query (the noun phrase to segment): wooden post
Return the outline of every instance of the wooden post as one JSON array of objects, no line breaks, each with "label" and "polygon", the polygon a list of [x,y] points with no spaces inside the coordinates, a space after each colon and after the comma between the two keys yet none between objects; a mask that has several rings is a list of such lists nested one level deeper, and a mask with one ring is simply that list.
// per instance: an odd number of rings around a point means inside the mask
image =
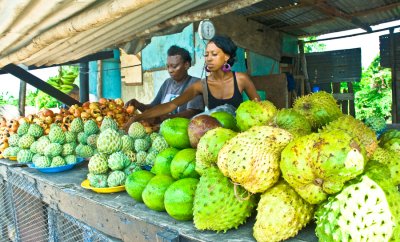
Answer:
[{"label": "wooden post", "polygon": [[304,51],[304,42],[303,40],[299,40],[299,47],[300,55],[301,69],[304,76],[304,80],[306,89],[306,94],[311,93],[311,87],[309,82],[309,78],[307,70],[307,64]]},{"label": "wooden post", "polygon": [[400,122],[400,106],[399,101],[400,103],[399,97],[400,99],[400,80],[398,80],[397,73],[397,69],[396,47],[396,43],[394,33],[394,28],[390,28],[389,31],[390,39],[389,37],[390,43],[390,53],[392,80],[392,123],[395,123]]},{"label": "wooden post", "polygon": [[22,80],[20,80],[19,97],[19,115],[21,116],[25,116],[25,112],[26,96],[26,82]]}]

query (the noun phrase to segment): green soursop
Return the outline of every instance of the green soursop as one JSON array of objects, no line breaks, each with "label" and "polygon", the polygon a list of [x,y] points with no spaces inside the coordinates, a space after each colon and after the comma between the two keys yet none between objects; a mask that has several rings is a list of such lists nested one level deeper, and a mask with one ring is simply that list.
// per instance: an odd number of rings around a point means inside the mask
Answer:
[{"label": "green soursop", "polygon": [[295,138],[298,137],[310,134],[312,132],[311,130],[311,126],[308,121],[303,115],[296,111],[292,109],[280,109],[276,114],[272,121],[272,125],[286,130],[290,132]]},{"label": "green soursop", "polygon": [[57,157],[53,157],[51,163],[51,167],[55,167],[67,165],[66,161],[60,156],[55,156]]},{"label": "green soursop", "polygon": [[23,136],[19,138],[18,142],[18,146],[22,149],[29,149],[31,145],[35,140],[35,139],[32,135],[26,134],[24,135]]},{"label": "green soursop", "polygon": [[77,157],[74,155],[68,155],[64,157],[64,159],[67,164],[75,164],[77,161]]},{"label": "green soursop", "polygon": [[53,143],[64,144],[66,139],[65,135],[61,127],[57,126],[53,126],[50,130],[48,137],[52,144]]},{"label": "green soursop", "polygon": [[232,228],[236,228],[240,225],[244,223],[251,214],[256,205],[255,196],[250,194],[239,185],[235,185],[215,167],[209,167],[200,178],[195,194],[193,208],[193,218],[195,227],[200,230],[226,231]]},{"label": "green soursop", "polygon": [[362,173],[367,159],[365,150],[361,145],[358,139],[351,136],[346,132],[341,130],[333,130],[320,133],[313,133],[309,135],[300,137],[288,144],[281,153],[281,161],[280,166],[283,178],[291,185],[302,198],[312,204],[318,204],[326,200],[328,195],[337,193],[341,191],[345,183]]},{"label": "green soursop", "polygon": [[389,168],[393,184],[396,185],[400,185],[400,157],[396,152],[378,147],[375,151],[370,160],[374,160],[379,162],[380,163],[385,165]]},{"label": "green soursop", "polygon": [[108,129],[112,129],[113,130],[118,131],[118,125],[117,123],[113,118],[109,117],[104,117],[104,118],[100,127],[100,131],[102,132]]},{"label": "green soursop", "polygon": [[136,139],[134,143],[134,147],[136,151],[137,152],[142,151],[146,151],[150,148],[151,144],[147,139]]},{"label": "green soursop", "polygon": [[110,172],[108,177],[107,182],[109,187],[113,187],[120,186],[125,184],[126,174],[122,171],[117,170],[115,171]]},{"label": "green soursop", "polygon": [[146,135],[146,131],[144,126],[140,123],[139,122],[135,122],[131,124],[128,130],[128,135],[133,138],[135,139],[139,139],[144,137]]},{"label": "green soursop", "polygon": [[97,148],[100,153],[111,154],[115,152],[120,151],[122,147],[122,141],[118,132],[112,129],[107,129],[103,131],[102,131],[99,136],[97,140]]},{"label": "green soursop", "polygon": [[253,193],[263,192],[274,185],[278,181],[280,174],[279,164],[280,160],[281,152],[292,139],[292,135],[286,130],[269,126],[254,126],[248,130],[239,134],[227,141],[219,152],[217,164],[219,168],[224,175],[229,177],[232,181],[241,185],[247,190]]},{"label": "green soursop", "polygon": [[164,138],[165,137],[159,136],[155,138],[154,138],[152,142],[152,146],[151,147],[153,148],[159,152],[160,152],[168,148],[168,144]]},{"label": "green soursop", "polygon": [[9,138],[8,137],[8,141],[9,145],[14,147],[18,146],[19,136],[18,134],[11,134]]},{"label": "green soursop", "polygon": [[17,154],[17,162],[20,163],[27,163],[32,162],[32,160],[34,153],[32,152],[28,149],[21,149]]},{"label": "green soursop", "polygon": [[108,187],[107,181],[108,177],[108,175],[106,174],[97,174],[89,173],[88,172],[87,177],[89,181],[90,186],[93,187],[100,188],[104,188]]},{"label": "green soursop", "polygon": [[196,165],[195,169],[201,176],[203,173],[203,171],[213,165],[216,165],[218,157],[218,154],[220,150],[225,143],[232,138],[238,134],[230,129],[222,128],[215,128],[207,132],[201,137],[197,146],[196,157]]},{"label": "green soursop", "polygon": [[88,136],[99,133],[99,129],[96,122],[93,120],[87,120],[84,124],[84,133]]},{"label": "green soursop", "polygon": [[107,161],[108,163],[108,167],[112,170],[121,170],[130,165],[131,161],[130,160],[122,151],[119,151],[114,153],[109,156]]},{"label": "green soursop", "polygon": [[77,134],[78,133],[83,132],[84,130],[84,123],[80,117],[76,117],[78,118],[74,118],[70,125],[69,130]]},{"label": "green soursop", "polygon": [[135,140],[131,137],[128,135],[123,135],[121,138],[122,142],[122,146],[121,150],[125,152],[130,151],[134,151],[134,144]]},{"label": "green soursop", "polygon": [[320,241],[332,242],[341,241],[378,241],[382,242],[391,241],[400,241],[400,194],[396,186],[394,186],[388,178],[390,173],[386,166],[373,161],[367,163],[366,173],[353,180],[338,194],[329,198],[327,202],[321,204],[315,214],[317,227],[316,228],[316,233]]},{"label": "green soursop", "polygon": [[55,143],[51,143],[45,148],[44,153],[44,155],[51,158],[57,156],[61,155],[61,154],[63,150],[63,146],[61,144]]},{"label": "green soursop", "polygon": [[37,158],[36,158],[34,163],[35,167],[42,168],[50,167],[51,165],[51,158],[50,158],[46,156],[41,156]]},{"label": "green soursop", "polygon": [[253,228],[253,237],[259,242],[263,241],[268,242],[283,241],[296,235],[306,224],[310,222],[314,214],[314,206],[308,203],[299,196],[284,180],[280,180],[277,184],[262,194],[257,207],[257,213],[256,222]]},{"label": "green soursop", "polygon": [[37,124],[31,124],[29,127],[27,134],[28,132],[28,134],[34,136],[32,137],[38,138],[42,136],[44,132],[43,128],[39,125]]},{"label": "green soursop", "polygon": [[109,172],[108,171],[108,166],[107,157],[104,156],[99,154],[96,154],[92,156],[89,161],[88,166],[89,173],[97,174],[101,174]]},{"label": "green soursop", "polygon": [[269,101],[257,101],[247,100],[249,101],[242,102],[236,111],[236,119],[238,128],[242,131],[245,131],[254,126],[267,125],[272,119],[277,111],[277,108]]},{"label": "green soursop", "polygon": [[71,131],[68,131],[64,132],[66,140],[65,141],[66,143],[77,142],[77,137],[76,133],[75,133]]},{"label": "green soursop", "polygon": [[326,92],[322,91],[303,96],[297,99],[296,100],[293,106],[293,109],[303,115],[310,123],[313,130],[317,130],[323,126],[336,119],[343,115],[336,101],[332,95]]},{"label": "green soursop", "polygon": [[30,124],[26,122],[22,122],[24,123],[20,124],[17,130],[17,134],[20,136],[22,136],[28,133],[28,132],[30,125]]}]

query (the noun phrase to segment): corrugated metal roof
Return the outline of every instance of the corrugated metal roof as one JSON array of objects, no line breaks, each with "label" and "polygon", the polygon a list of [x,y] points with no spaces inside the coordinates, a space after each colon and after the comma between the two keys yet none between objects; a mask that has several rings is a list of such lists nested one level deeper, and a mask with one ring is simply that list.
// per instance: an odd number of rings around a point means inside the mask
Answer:
[{"label": "corrugated metal roof", "polygon": [[120,46],[126,43],[177,29],[182,25],[205,18],[210,18],[233,11],[237,14],[256,21],[276,30],[296,36],[317,35],[362,27],[369,30],[369,26],[400,19],[400,0],[394,0],[237,0],[104,0],[100,1],[92,0],[9,0],[0,2],[0,68],[10,63],[40,66],[58,64],[78,59],[84,56],[109,48]]}]

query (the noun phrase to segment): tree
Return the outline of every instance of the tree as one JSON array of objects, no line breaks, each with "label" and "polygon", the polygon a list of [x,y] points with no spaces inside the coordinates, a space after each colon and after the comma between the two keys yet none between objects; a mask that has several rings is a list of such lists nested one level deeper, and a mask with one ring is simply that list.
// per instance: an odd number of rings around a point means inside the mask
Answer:
[{"label": "tree", "polygon": [[[316,42],[313,42],[309,43],[305,43],[304,45],[304,49],[305,53],[317,52],[321,52],[325,50],[326,49],[326,45],[322,43]],[[305,42],[308,41],[315,40],[318,38],[315,36],[311,36],[303,39]]]},{"label": "tree", "polygon": [[382,68],[380,65],[380,57],[378,54],[374,59],[366,70],[363,70],[361,81],[358,83],[354,83],[355,99],[355,105],[356,117],[361,120],[374,116],[383,117],[387,120],[391,119],[392,91],[391,86],[391,82],[392,82],[390,69],[386,68]]}]

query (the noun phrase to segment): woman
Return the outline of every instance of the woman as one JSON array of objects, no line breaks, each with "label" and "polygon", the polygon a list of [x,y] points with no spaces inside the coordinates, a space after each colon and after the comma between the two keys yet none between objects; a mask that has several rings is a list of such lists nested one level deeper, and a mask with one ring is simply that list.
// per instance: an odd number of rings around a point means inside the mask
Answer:
[{"label": "woman", "polygon": [[193,84],[184,91],[180,96],[169,102],[158,105],[140,114],[133,117],[126,123],[124,128],[128,129],[131,123],[142,120],[161,116],[174,110],[181,105],[191,100],[199,95],[205,95],[206,104],[209,110],[224,104],[229,104],[237,108],[242,101],[242,92],[245,91],[251,100],[261,100],[256,91],[254,85],[247,74],[243,73],[235,73],[230,70],[235,61],[236,51],[237,47],[229,37],[216,36],[207,43],[205,55],[206,70],[210,73],[205,80],[199,81]]}]

